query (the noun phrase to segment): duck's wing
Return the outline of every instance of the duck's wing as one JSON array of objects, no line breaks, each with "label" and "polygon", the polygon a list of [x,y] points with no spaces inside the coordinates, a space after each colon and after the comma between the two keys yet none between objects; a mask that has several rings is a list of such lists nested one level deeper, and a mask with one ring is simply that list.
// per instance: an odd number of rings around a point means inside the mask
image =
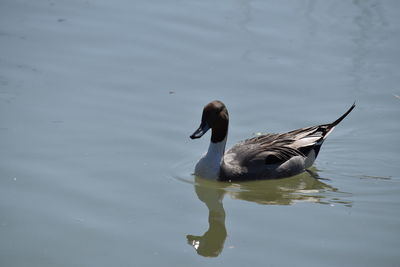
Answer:
[{"label": "duck's wing", "polygon": [[241,142],[234,146],[225,153],[223,162],[221,166],[221,178],[234,179],[244,179],[257,177],[264,178],[274,178],[291,176],[299,173],[305,169],[311,166],[318,154],[321,146],[324,141],[337,124],[347,116],[355,106],[354,103],[349,110],[333,123],[302,128],[285,133],[275,134],[267,134],[248,139]]},{"label": "duck's wing", "polygon": [[232,155],[236,155],[235,159],[239,161],[243,166],[250,161],[255,161],[259,162],[261,159],[266,164],[280,164],[290,159],[295,156],[300,156],[307,157],[312,151],[316,154],[312,155],[315,159],[319,152],[320,147],[329,134],[332,132],[336,125],[340,123],[355,107],[355,102],[343,115],[332,123],[302,128],[285,133],[275,134],[266,134],[245,140],[231,148],[227,153],[231,153]]},{"label": "duck's wing", "polygon": [[328,125],[321,125],[319,126],[314,126],[295,130],[290,132],[278,134],[266,134],[245,140],[232,147],[226,154],[233,154],[240,165],[245,166],[250,164],[250,163],[255,161],[259,162],[262,161],[266,164],[280,164],[290,159],[295,156],[301,156],[306,157],[313,148],[318,147],[318,150],[328,132]]},{"label": "duck's wing", "polygon": [[[236,180],[263,179],[287,177],[300,173],[306,168],[312,165],[321,146],[325,127],[321,126],[314,126],[280,134],[268,134],[248,139],[239,143],[226,152],[221,167],[220,180]],[[317,153],[310,153],[313,151]]]},{"label": "duck's wing", "polygon": [[[304,170],[305,154],[293,144],[297,142],[296,136],[306,135],[302,132],[297,133],[294,131],[282,134],[267,134],[245,140],[237,144],[227,151],[224,156],[224,160],[221,165],[220,180],[237,180],[260,179],[286,177],[291,176]],[[289,165],[289,167],[282,168],[283,171],[278,171],[279,167]],[[306,127],[304,131],[309,131]]]}]

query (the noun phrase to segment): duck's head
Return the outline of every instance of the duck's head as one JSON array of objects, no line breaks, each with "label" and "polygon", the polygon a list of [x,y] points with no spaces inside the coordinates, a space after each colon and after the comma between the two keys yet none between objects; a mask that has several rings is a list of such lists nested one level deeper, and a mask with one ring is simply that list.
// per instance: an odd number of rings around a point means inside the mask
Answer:
[{"label": "duck's head", "polygon": [[228,131],[229,117],[228,112],[225,106],[221,101],[216,100],[209,103],[204,107],[202,115],[201,123],[199,127],[190,137],[192,139],[201,138],[211,127],[212,131],[211,141],[215,143],[220,142],[225,139]]}]

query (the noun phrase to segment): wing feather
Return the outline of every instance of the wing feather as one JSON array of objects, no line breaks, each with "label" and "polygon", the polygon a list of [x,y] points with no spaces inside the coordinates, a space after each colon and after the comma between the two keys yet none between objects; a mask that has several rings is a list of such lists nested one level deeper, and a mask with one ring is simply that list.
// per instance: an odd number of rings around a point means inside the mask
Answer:
[{"label": "wing feather", "polygon": [[241,142],[230,149],[227,153],[231,153],[237,155],[236,160],[240,161],[241,165],[245,166],[250,164],[250,162],[263,160],[267,164],[280,164],[295,156],[301,156],[305,157],[312,149],[315,146],[320,146],[324,137],[329,131],[329,125],[322,125],[318,126],[314,126],[295,130],[290,132],[278,134],[266,134],[248,139]]}]

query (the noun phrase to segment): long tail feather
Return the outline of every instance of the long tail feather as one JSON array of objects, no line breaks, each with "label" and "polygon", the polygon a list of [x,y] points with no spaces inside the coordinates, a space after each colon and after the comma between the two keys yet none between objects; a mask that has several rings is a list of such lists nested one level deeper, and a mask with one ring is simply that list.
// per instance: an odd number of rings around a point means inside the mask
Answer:
[{"label": "long tail feather", "polygon": [[345,112],[342,116],[332,123],[331,124],[330,126],[333,127],[340,123],[354,108],[355,106],[355,101],[353,104],[346,113]]},{"label": "long tail feather", "polygon": [[320,142],[321,145],[322,143],[334,129],[336,125],[340,123],[354,108],[355,106],[355,101],[351,107],[350,107],[348,111],[345,112],[342,116],[332,123],[326,125],[327,127],[327,131],[324,135]]}]

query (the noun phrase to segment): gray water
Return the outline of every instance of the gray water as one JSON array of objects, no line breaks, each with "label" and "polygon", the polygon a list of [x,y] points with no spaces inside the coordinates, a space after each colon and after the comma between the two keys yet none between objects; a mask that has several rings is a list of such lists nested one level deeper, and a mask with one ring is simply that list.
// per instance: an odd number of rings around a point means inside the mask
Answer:
[{"label": "gray water", "polygon": [[[400,108],[400,2],[395,0],[332,0],[274,1],[238,0],[234,1],[186,0],[159,1],[1,0],[0,8],[0,266],[283,266],[399,266],[400,228],[399,122]],[[357,107],[335,130],[324,144],[311,172],[287,179],[228,184],[214,182],[192,177],[195,162],[207,148],[209,135],[194,141],[188,137],[199,125],[202,107],[213,99],[220,99],[227,105],[231,118],[228,146],[261,132],[281,132],[312,125],[332,122],[356,101]]]}]

